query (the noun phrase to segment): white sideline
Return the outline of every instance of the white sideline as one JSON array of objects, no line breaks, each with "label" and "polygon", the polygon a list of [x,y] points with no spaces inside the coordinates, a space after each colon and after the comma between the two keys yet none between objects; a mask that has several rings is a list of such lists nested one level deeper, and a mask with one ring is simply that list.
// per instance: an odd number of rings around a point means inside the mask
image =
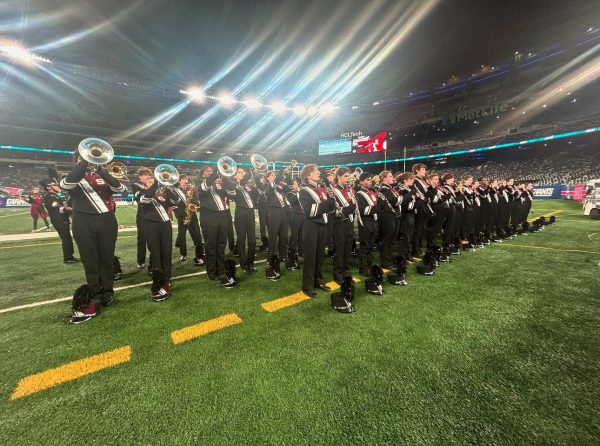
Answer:
[{"label": "white sideline", "polygon": [[[32,308],[40,306],[72,300],[72,295],[67,297],[60,298],[44,301],[39,302],[1,309],[0,310],[0,314],[7,313],[23,309]],[[152,281],[145,282],[114,288],[114,292],[148,285],[152,284]],[[173,277],[173,280],[178,279],[202,275],[206,274],[206,271],[203,271],[195,273],[191,273]],[[266,259],[255,261],[255,263],[262,263],[266,262]]]}]

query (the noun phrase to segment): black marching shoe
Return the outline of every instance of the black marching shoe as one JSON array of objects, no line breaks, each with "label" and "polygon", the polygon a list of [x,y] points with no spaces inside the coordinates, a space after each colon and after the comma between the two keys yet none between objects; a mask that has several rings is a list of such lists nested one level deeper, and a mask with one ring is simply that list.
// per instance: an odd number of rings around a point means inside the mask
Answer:
[{"label": "black marching shoe", "polygon": [[312,290],[303,290],[302,292],[306,295],[311,298],[313,298],[317,297],[317,295],[316,291]]},{"label": "black marching shoe", "polygon": [[65,258],[64,263],[67,264],[78,263],[80,260],[74,257],[70,257],[72,258],[66,259]]},{"label": "black marching shoe", "polygon": [[325,284],[327,283],[322,282],[320,283],[315,284],[315,288],[317,288],[324,291],[331,291],[331,289],[330,287]]}]

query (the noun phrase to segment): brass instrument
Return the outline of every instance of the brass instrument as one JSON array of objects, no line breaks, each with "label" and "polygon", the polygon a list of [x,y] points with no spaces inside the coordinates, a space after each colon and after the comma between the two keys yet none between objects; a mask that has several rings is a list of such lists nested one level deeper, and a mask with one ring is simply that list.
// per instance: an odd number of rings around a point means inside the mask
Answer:
[{"label": "brass instrument", "polygon": [[237,168],[237,164],[231,157],[227,156],[221,156],[217,162],[217,169],[219,173],[222,177],[227,177],[227,178],[231,177],[236,174]]},{"label": "brass instrument", "polygon": [[95,165],[103,165],[111,162],[114,156],[114,150],[109,143],[99,138],[86,138],[79,143],[78,148],[78,152],[81,157],[82,158],[89,163]]},{"label": "brass instrument", "polygon": [[253,154],[250,159],[252,167],[257,171],[260,172],[264,172],[268,170],[268,164],[267,159],[263,156],[259,154]]},{"label": "brass instrument", "polygon": [[128,179],[126,173],[126,167],[124,163],[116,161],[113,161],[107,165],[107,169],[110,174],[114,177],[120,180],[127,181]]},{"label": "brass instrument", "polygon": [[191,222],[192,215],[198,211],[198,206],[192,202],[193,196],[193,188],[190,187],[186,192],[186,197],[187,197],[185,205],[185,215],[183,220],[183,224],[188,227]]},{"label": "brass instrument", "polygon": [[293,170],[298,164],[299,163],[295,160],[290,161],[290,165],[286,167],[283,171],[283,176],[286,177],[292,174]]},{"label": "brass instrument", "polygon": [[160,164],[155,168],[154,173],[154,177],[158,183],[162,186],[172,186],[176,184],[179,180],[179,173],[175,167],[169,164]]}]

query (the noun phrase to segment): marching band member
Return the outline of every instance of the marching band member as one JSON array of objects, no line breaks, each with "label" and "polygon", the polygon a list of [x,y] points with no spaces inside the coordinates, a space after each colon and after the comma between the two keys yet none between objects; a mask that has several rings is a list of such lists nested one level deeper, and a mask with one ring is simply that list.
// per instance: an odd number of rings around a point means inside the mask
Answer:
[{"label": "marching band member", "polygon": [[446,248],[450,246],[454,241],[454,237],[457,218],[457,206],[456,193],[454,189],[454,176],[450,173],[444,173],[441,178],[441,187],[446,195],[448,206],[446,213],[446,220],[443,235],[443,243]]},{"label": "marching band member", "polygon": [[[138,181],[131,184],[134,199],[137,204],[136,222],[137,232],[137,268],[140,269],[144,268],[146,259],[146,254],[147,244],[144,225],[145,219],[143,208],[140,202],[140,200],[146,188],[145,185],[149,178],[152,178],[152,172],[149,168],[143,167],[137,170]],[[148,267],[148,272],[151,273],[151,263]]]},{"label": "marching band member", "polygon": [[478,213],[476,224],[476,232],[484,244],[490,244],[491,232],[489,228],[489,221],[491,213],[490,211],[491,205],[491,199],[489,191],[488,179],[485,177],[480,177],[478,180],[478,184],[476,191],[480,204],[479,215]]},{"label": "marching band member", "polygon": [[[330,258],[334,257],[335,250],[334,235],[333,230],[334,216],[332,212],[329,216],[327,226],[327,254]],[[330,170],[326,172],[325,177],[322,183],[328,187],[332,187],[334,182],[335,174]]]},{"label": "marching band member", "polygon": [[429,188],[426,178],[427,166],[424,164],[418,163],[412,166],[412,171],[415,178],[413,187],[416,191],[417,201],[416,200],[417,210],[415,220],[415,226],[412,243],[412,259],[420,260],[422,255],[421,248],[423,234],[426,230],[429,220],[432,216],[433,212],[427,200],[426,195]]},{"label": "marching band member", "polygon": [[266,274],[268,279],[273,280],[278,280],[281,276],[279,266],[279,262],[285,260],[287,253],[288,221],[287,216],[287,208],[289,205],[286,197],[289,187],[283,183],[283,179],[278,177],[276,171],[269,171],[266,177],[265,194],[268,206],[267,218],[268,238],[268,266]]},{"label": "marching band member", "polygon": [[375,245],[376,229],[376,225],[381,205],[376,192],[371,190],[372,184],[372,174],[364,172],[359,176],[359,182],[360,188],[356,194],[358,208],[360,213],[359,230],[359,272],[369,278],[371,274],[372,258],[372,252]]},{"label": "marching band member", "polygon": [[500,239],[499,238],[497,232],[497,223],[499,202],[498,187],[498,181],[495,179],[490,182],[488,189],[488,193],[490,205],[489,208],[488,226],[488,230],[490,234],[490,239],[496,242]]},{"label": "marching band member", "polygon": [[413,174],[409,172],[404,172],[397,177],[398,187],[398,192],[401,197],[401,208],[398,241],[399,239],[399,255],[407,260],[411,258],[413,232],[414,234],[415,217],[417,212],[416,207],[416,201],[413,190],[414,178]]},{"label": "marching band member", "polygon": [[201,172],[202,179],[198,191],[201,203],[200,214],[200,222],[205,241],[206,267],[207,275],[210,280],[219,280],[222,286],[226,288],[232,287],[231,282],[227,278],[225,274],[225,247],[227,243],[227,227],[228,223],[226,213],[229,208],[227,193],[218,174],[209,166],[204,166]]},{"label": "marching band member", "polygon": [[43,203],[48,212],[50,219],[60,238],[62,243],[63,261],[68,264],[80,261],[73,256],[74,252],[73,241],[70,230],[70,224],[69,213],[73,210],[58,194],[60,188],[56,179],[52,178],[40,180],[40,185],[44,188],[45,192]]},{"label": "marching band member", "polygon": [[47,221],[48,215],[43,204],[43,197],[40,192],[40,188],[38,186],[34,186],[31,195],[30,193],[25,201],[31,204],[30,209],[30,214],[32,218],[33,222],[33,230],[30,232],[34,233],[37,231],[37,227],[38,219],[40,218],[44,221],[47,231],[50,231],[48,220]]},{"label": "marching band member", "polygon": [[462,191],[464,198],[463,225],[463,235],[468,242],[467,249],[473,250],[475,243],[475,216],[474,212],[475,200],[476,197],[473,188],[473,176],[467,175],[462,177],[461,181],[463,186]]},{"label": "marching band member", "polygon": [[400,224],[401,210],[400,206],[401,198],[400,194],[394,189],[394,179],[391,171],[382,171],[379,175],[379,192],[385,199],[382,205],[378,220],[379,224],[379,232],[381,244],[380,249],[381,268],[392,269],[392,260],[394,244],[398,237],[399,225]]},{"label": "marching band member", "polygon": [[255,212],[256,204],[259,198],[259,194],[257,189],[253,187],[252,183],[248,182],[246,170],[242,167],[238,166],[235,174],[233,178],[235,182],[235,189],[233,193],[234,201],[236,205],[235,210],[235,229],[237,236],[237,248],[239,255],[241,269],[247,273],[256,272],[255,261],[256,241]]},{"label": "marching band member", "polygon": [[288,246],[290,251],[292,250],[299,256],[303,257],[303,232],[304,214],[299,201],[299,191],[300,187],[299,180],[296,178],[292,180],[291,191],[287,193],[287,199],[290,204],[291,209],[290,214],[290,234]]},{"label": "marching band member", "polygon": [[145,221],[144,226],[146,234],[146,238],[150,253],[150,258],[153,269],[152,271],[154,282],[151,288],[151,299],[156,302],[162,301],[170,297],[172,269],[172,230],[171,221],[167,212],[168,207],[178,206],[182,204],[180,197],[171,187],[160,187],[159,183],[152,177],[146,180],[145,189],[140,199],[143,209]]},{"label": "marching band member", "polygon": [[427,230],[427,248],[428,250],[435,246],[437,240],[440,235],[448,213],[449,205],[448,200],[450,199],[445,190],[439,183],[439,176],[436,174],[430,174],[428,179],[430,185],[426,195],[431,203],[433,214],[429,220]]},{"label": "marching band member", "polygon": [[335,209],[335,199],[328,196],[326,190],[319,185],[320,173],[315,164],[307,164],[301,171],[300,175],[304,185],[299,192],[299,200],[305,216],[304,229],[304,254],[302,292],[310,297],[316,297],[315,287],[325,291],[330,291],[330,287],[326,285],[323,276],[322,269],[326,246],[328,213]]},{"label": "marching band member", "polygon": [[499,181],[498,196],[498,202],[497,228],[496,232],[500,239],[510,237],[510,230],[509,226],[510,220],[510,196],[506,180],[504,179]]},{"label": "marching band member", "polygon": [[334,243],[336,248],[333,263],[333,278],[335,282],[341,285],[344,278],[350,275],[350,261],[354,231],[354,220],[356,215],[357,207],[353,189],[350,185],[351,174],[350,169],[342,166],[335,170],[334,183],[332,190],[336,201],[335,210],[333,217],[333,225]]},{"label": "marching band member", "polygon": [[255,185],[259,193],[259,196],[257,204],[259,224],[259,226],[261,241],[260,251],[264,251],[268,249],[268,239],[267,220],[268,206],[267,199],[265,193],[267,181],[265,175],[260,172],[257,176],[258,181],[255,181]]},{"label": "marching band member", "polygon": [[178,231],[175,246],[179,248],[180,254],[180,261],[187,261],[187,250],[186,235],[189,230],[195,249],[195,253],[194,262],[196,266],[201,266],[205,264],[203,241],[196,211],[191,210],[189,206],[199,208],[200,204],[197,190],[194,186],[190,184],[189,177],[184,174],[180,175],[178,185],[175,185],[172,190],[176,193],[179,199],[179,203],[175,209],[175,214],[178,224]]},{"label": "marching band member", "polygon": [[60,187],[64,190],[68,191],[73,201],[72,230],[84,268],[88,287],[93,295],[92,300],[98,311],[101,305],[110,305],[114,300],[114,267],[115,247],[118,229],[117,221],[115,215],[115,206],[112,197],[113,193],[125,193],[128,189],[108,172],[103,164],[95,166],[80,158],[76,152],[76,165],[70,173],[60,181]]}]

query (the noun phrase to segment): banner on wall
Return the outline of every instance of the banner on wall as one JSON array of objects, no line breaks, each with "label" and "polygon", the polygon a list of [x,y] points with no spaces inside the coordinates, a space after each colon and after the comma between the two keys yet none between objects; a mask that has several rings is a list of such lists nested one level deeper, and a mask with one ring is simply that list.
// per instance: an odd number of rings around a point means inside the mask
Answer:
[{"label": "banner on wall", "polygon": [[18,198],[9,197],[5,196],[0,196],[0,208],[26,208],[30,207],[30,204],[25,201]]},{"label": "banner on wall", "polygon": [[534,199],[565,199],[577,201],[582,201],[583,197],[585,194],[585,185],[568,185],[553,184],[551,185],[538,185],[534,186]]}]

